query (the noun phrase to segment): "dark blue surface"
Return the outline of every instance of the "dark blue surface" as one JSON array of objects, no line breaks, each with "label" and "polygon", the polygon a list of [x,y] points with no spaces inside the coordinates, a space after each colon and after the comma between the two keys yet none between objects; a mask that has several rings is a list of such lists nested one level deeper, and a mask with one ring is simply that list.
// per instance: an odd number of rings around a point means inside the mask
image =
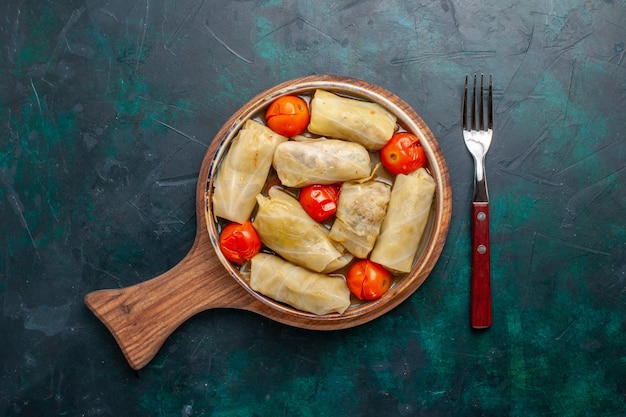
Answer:
[{"label": "dark blue surface", "polygon": [[[624,1],[362,1],[145,1],[0,2],[0,333],[0,414],[10,416],[278,416],[572,416],[617,417],[626,415],[626,272],[625,251],[626,14]],[[195,316],[170,337],[150,366],[133,373],[107,329],[83,306],[83,295],[96,289],[123,287],[157,276],[179,262],[192,245],[195,230],[194,195],[200,162],[215,133],[235,110],[257,93],[282,81],[314,73],[332,73],[364,79],[396,93],[417,110],[435,134],[448,161],[453,188],[453,216],[446,247],[430,278],[413,296],[394,311],[364,326],[338,332],[316,332],[291,328],[242,311],[214,310]],[[461,140],[460,108],[464,76],[476,72],[493,73],[495,88],[495,136],[486,162],[491,198],[493,327],[477,333],[469,328],[469,210],[473,163]]]}]

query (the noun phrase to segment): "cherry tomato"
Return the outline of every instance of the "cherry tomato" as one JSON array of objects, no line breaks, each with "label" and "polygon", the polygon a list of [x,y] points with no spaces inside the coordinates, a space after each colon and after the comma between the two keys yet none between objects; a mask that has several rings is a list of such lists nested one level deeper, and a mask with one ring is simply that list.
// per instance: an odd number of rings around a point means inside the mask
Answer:
[{"label": "cherry tomato", "polygon": [[334,185],[310,185],[304,187],[300,190],[299,199],[301,205],[308,214],[312,218],[318,222],[322,222],[328,219],[336,213],[339,195],[339,188]]},{"label": "cherry tomato", "polygon": [[380,151],[381,160],[384,167],[391,173],[395,175],[400,174],[408,174],[424,166],[426,161],[425,152],[421,145],[418,137],[413,134],[406,132],[401,132],[394,134],[391,138]]},{"label": "cherry tomato", "polygon": [[347,274],[347,283],[350,290],[356,297],[362,300],[374,300],[379,298],[389,290],[392,279],[391,273],[379,264],[369,260],[359,260],[350,268]]},{"label": "cherry tomato", "polygon": [[282,96],[272,102],[266,112],[265,116],[268,127],[277,133],[284,136],[291,137],[299,134],[305,131],[310,121],[310,113],[306,101],[297,96]]},{"label": "cherry tomato", "polygon": [[251,222],[248,220],[241,224],[233,222],[224,227],[219,240],[221,250],[227,259],[237,264],[242,265],[256,255],[261,250],[261,242],[257,232]]}]

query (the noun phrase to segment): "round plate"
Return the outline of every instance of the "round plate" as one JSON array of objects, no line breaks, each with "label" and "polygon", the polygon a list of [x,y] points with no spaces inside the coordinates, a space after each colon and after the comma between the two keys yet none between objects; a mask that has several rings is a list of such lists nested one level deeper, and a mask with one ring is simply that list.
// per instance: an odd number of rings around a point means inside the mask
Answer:
[{"label": "round plate", "polygon": [[[358,79],[329,75],[314,75],[288,81],[262,92],[247,103],[232,116],[219,131],[214,139],[219,145],[210,165],[205,190],[206,224],[212,245],[219,259],[232,278],[255,298],[282,316],[291,317],[302,327],[312,327],[305,324],[324,322],[347,322],[359,324],[378,317],[396,306],[412,294],[425,280],[434,266],[443,248],[449,225],[451,213],[451,191],[448,170],[440,148],[433,134],[418,114],[405,102],[394,94],[376,85]],[[390,290],[378,300],[354,304],[342,314],[334,313],[321,316],[299,310],[265,296],[251,289],[237,267],[227,260],[219,249],[218,223],[212,209],[212,200],[213,182],[222,160],[228,151],[231,143],[247,120],[262,117],[270,103],[278,97],[286,95],[312,96],[316,89],[326,90],[342,96],[360,99],[380,104],[397,117],[397,122],[400,127],[418,136],[425,150],[428,161],[427,168],[436,181],[436,190],[432,212],[416,255],[412,271],[396,281]]]}]

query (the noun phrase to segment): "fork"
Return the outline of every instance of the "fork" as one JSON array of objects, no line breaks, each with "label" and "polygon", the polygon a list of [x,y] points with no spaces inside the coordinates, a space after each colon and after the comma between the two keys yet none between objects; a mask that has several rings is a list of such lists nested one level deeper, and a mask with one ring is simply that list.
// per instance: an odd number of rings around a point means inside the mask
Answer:
[{"label": "fork", "polygon": [[493,91],[491,74],[489,77],[487,107],[487,129],[485,129],[483,92],[483,74],[480,79],[478,126],[476,110],[477,104],[476,90],[477,82],[477,77],[474,73],[473,80],[473,89],[470,120],[468,120],[468,75],[465,79],[464,99],[462,105],[462,121],[464,142],[474,161],[475,168],[473,197],[472,202],[472,263],[470,312],[471,316],[471,326],[476,329],[488,328],[492,322],[492,308],[490,282],[489,202],[485,172],[485,156],[490,146],[493,134]]}]

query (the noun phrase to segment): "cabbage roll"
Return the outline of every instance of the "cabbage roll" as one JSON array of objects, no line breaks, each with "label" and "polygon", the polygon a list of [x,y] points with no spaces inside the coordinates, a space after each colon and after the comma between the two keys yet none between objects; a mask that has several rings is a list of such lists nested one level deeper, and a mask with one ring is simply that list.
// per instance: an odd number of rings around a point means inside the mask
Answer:
[{"label": "cabbage roll", "polygon": [[282,184],[288,187],[302,187],[313,184],[329,184],[363,178],[370,176],[370,159],[369,152],[362,146],[358,144],[334,139],[316,139],[307,141],[290,141],[282,143],[276,148],[273,161],[273,165]]},{"label": "cabbage roll", "polygon": [[343,277],[339,276],[330,276],[313,272],[284,260],[277,256],[261,253],[252,257],[251,264],[250,286],[253,290],[273,299],[290,305],[300,310],[320,315],[336,312],[342,314],[350,305],[350,291]]},{"label": "cabbage roll", "polygon": [[383,147],[396,130],[396,117],[377,103],[368,102],[339,96],[323,90],[316,90],[310,105],[311,116],[308,130],[312,133],[359,143],[368,149],[377,150]]},{"label": "cabbage roll", "polygon": [[260,194],[256,197],[259,205],[253,224],[263,244],[287,260],[316,272],[331,272],[344,266],[351,261],[351,257],[345,256],[343,248],[339,249],[328,237],[329,230],[311,218],[304,210],[296,199],[284,191],[276,187],[271,187],[269,191],[269,198]]},{"label": "cabbage roll", "polygon": [[377,239],[386,213],[391,193],[391,186],[378,181],[370,180],[362,183],[356,182],[347,182],[342,185],[335,219],[329,235],[330,239],[340,244],[355,256],[363,259],[367,258]]},{"label": "cabbage roll", "polygon": [[213,204],[213,210],[216,216],[239,223],[249,219],[256,203],[256,197],[261,191],[267,179],[272,162],[274,152],[277,146],[289,139],[274,132],[263,124],[249,119],[244,126],[233,140],[230,148],[222,161],[214,181]]},{"label": "cabbage roll", "polygon": [[435,181],[423,167],[407,175],[397,175],[392,190],[387,214],[383,223],[379,237],[371,253],[370,259],[396,272],[410,272],[416,252],[429,217],[436,186]]}]

